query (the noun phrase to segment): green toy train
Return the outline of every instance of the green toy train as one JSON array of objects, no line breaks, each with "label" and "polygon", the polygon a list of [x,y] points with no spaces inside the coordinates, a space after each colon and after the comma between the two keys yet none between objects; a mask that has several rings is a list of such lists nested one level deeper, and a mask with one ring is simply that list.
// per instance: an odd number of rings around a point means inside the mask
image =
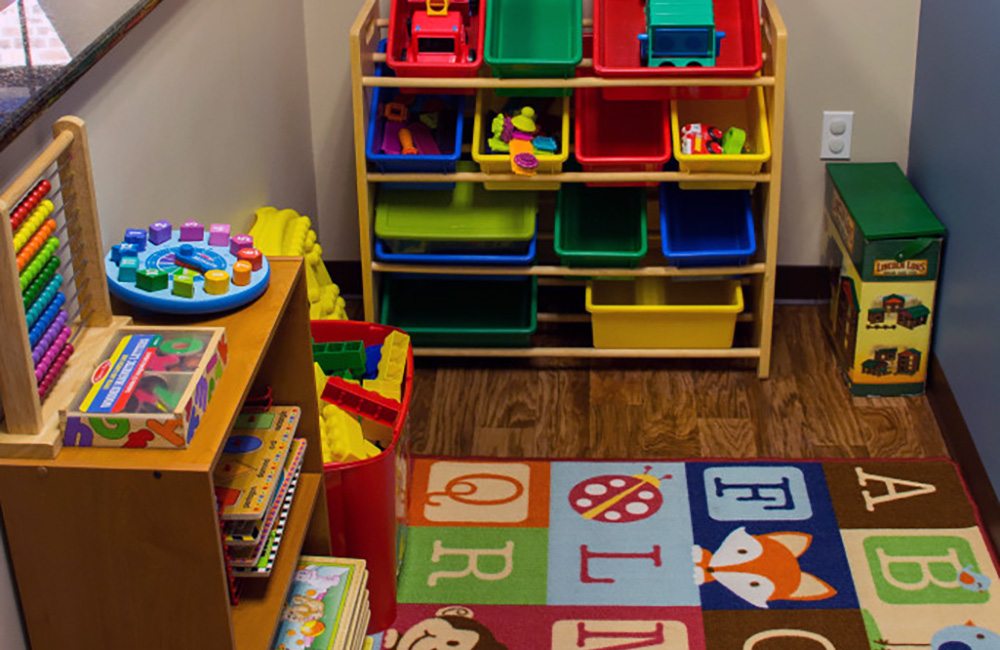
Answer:
[{"label": "green toy train", "polygon": [[715,66],[725,32],[716,31],[713,0],[646,0],[646,32],[639,35],[641,60],[649,67],[674,66],[680,67],[695,66]]}]

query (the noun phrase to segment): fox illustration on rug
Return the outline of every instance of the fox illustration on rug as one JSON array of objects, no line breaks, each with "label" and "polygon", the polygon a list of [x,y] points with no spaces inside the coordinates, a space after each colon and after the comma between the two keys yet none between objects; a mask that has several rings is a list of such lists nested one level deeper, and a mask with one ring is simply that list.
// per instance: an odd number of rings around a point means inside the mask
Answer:
[{"label": "fox illustration on rug", "polygon": [[837,590],[816,576],[802,571],[799,559],[811,546],[812,536],[802,532],[777,532],[755,535],[749,534],[744,526],[731,531],[714,554],[695,544],[693,552],[695,584],[701,585],[717,582],[738,597],[759,608],[768,608],[770,603],[776,601],[814,601],[827,599],[837,595]]}]

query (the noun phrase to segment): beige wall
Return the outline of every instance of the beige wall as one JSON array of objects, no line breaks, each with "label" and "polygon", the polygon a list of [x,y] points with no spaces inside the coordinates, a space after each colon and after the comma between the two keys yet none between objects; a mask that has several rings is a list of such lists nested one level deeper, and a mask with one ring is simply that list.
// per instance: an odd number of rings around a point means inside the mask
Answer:
[{"label": "beige wall", "polygon": [[920,0],[777,0],[788,27],[789,43],[782,209],[779,251],[780,264],[811,265],[820,263],[823,237],[822,214],[825,162],[818,160],[823,110],[851,110],[855,111],[851,161],[896,161],[905,168],[908,155]]},{"label": "beige wall", "polygon": [[[0,182],[10,179],[46,138],[53,120],[65,113],[81,115],[88,123],[105,246],[120,238],[125,226],[143,226],[161,218],[178,222],[190,217],[247,227],[255,208],[267,203],[288,206],[310,214],[315,213],[315,186],[311,147],[302,4],[262,0],[174,0],[162,4],[0,156]],[[6,564],[0,558],[0,649],[22,648]]]},{"label": "beige wall", "polygon": [[[790,32],[789,62],[780,263],[792,265],[812,265],[820,263],[822,239],[823,162],[818,159],[822,110],[855,110],[853,149],[855,161],[893,160],[904,164],[907,157],[920,0],[777,0]],[[305,0],[312,114],[321,236],[327,259],[358,259],[353,160],[348,51],[347,37],[330,38],[331,28],[344,35],[362,0]],[[589,14],[590,0],[585,0],[585,9]]]}]

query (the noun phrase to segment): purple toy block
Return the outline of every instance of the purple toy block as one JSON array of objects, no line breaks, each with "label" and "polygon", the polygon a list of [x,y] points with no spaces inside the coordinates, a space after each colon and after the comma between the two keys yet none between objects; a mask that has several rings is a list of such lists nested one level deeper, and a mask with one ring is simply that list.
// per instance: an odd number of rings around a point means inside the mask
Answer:
[{"label": "purple toy block", "polygon": [[124,242],[134,245],[139,252],[145,251],[147,239],[146,238],[146,231],[143,229],[126,229],[124,237]]},{"label": "purple toy block", "polygon": [[209,245],[212,246],[225,247],[229,242],[231,227],[227,224],[211,224],[209,230]]},{"label": "purple toy block", "polygon": [[172,235],[172,225],[166,221],[159,221],[149,226],[148,241],[156,246],[169,240]]},{"label": "purple toy block", "polygon": [[235,256],[239,251],[245,248],[253,248],[253,237],[245,234],[231,236],[230,243],[230,253]]},{"label": "purple toy block", "polygon": [[204,226],[200,223],[196,221],[187,221],[180,226],[180,241],[203,241],[204,237]]}]

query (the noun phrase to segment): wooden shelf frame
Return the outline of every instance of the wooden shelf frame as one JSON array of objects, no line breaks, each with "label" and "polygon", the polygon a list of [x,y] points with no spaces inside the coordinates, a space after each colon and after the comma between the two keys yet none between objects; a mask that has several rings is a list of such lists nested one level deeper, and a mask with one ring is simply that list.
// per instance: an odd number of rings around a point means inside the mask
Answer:
[{"label": "wooden shelf frame", "polygon": [[[763,66],[759,75],[748,78],[673,78],[629,79],[596,77],[589,68],[591,60],[581,61],[578,76],[567,79],[497,79],[485,69],[474,78],[376,77],[375,64],[385,62],[385,55],[375,51],[389,22],[379,14],[378,0],[366,0],[350,30],[351,78],[359,228],[365,319],[378,320],[377,294],[380,274],[392,272],[482,275],[534,275],[553,283],[565,278],[575,281],[589,277],[695,277],[738,276],[749,280],[747,309],[739,320],[751,328],[752,346],[721,350],[613,350],[563,346],[545,346],[525,348],[414,348],[417,356],[538,358],[545,357],[606,358],[727,358],[756,360],[758,377],[765,378],[770,375],[781,189],[787,48],[787,29],[774,0],[763,0],[761,17]],[[655,172],[565,172],[528,179],[510,174],[486,174],[481,172],[384,174],[369,171],[366,158],[366,135],[372,89],[378,87],[456,89],[507,88],[722,87],[763,88],[767,110],[773,156],[758,174]],[[682,268],[648,264],[635,269],[578,269],[542,264],[526,267],[486,267],[392,264],[373,261],[375,193],[377,184],[387,182],[461,182],[520,183],[529,182],[670,182],[703,183],[726,181],[756,181],[755,200],[758,252],[753,262],[737,267]],[[546,314],[543,323],[579,323],[587,321],[578,314]],[[583,29],[592,28],[592,20],[583,19]]]},{"label": "wooden shelf frame", "polygon": [[[174,648],[232,648],[240,650],[266,650],[270,645],[300,553],[329,555],[331,547],[323,476],[318,403],[313,382],[307,289],[303,259],[270,257],[271,279],[266,294],[244,309],[211,319],[136,314],[136,325],[225,326],[230,358],[190,446],[183,450],[66,448],[54,459],[0,459],[0,489],[3,517],[21,603],[32,647],[43,650],[76,646],[138,648],[150,645]],[[308,441],[299,485],[272,574],[268,579],[244,579],[245,589],[238,606],[230,606],[212,476],[223,444],[249,391],[270,385],[277,404],[299,405],[302,415],[296,435]]]}]

